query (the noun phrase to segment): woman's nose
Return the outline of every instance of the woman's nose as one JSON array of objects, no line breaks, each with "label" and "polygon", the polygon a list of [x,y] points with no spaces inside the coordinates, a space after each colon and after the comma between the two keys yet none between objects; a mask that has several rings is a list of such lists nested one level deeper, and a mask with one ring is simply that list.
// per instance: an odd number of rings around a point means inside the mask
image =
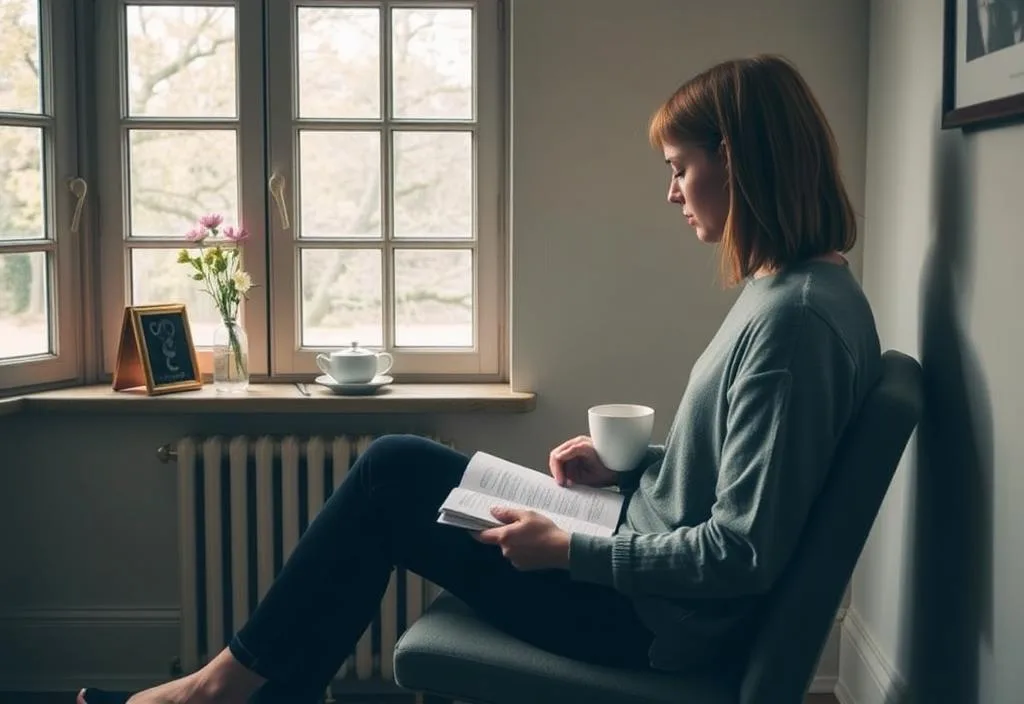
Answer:
[{"label": "woman's nose", "polygon": [[682,193],[675,178],[670,183],[670,186],[668,190],[667,199],[669,203],[676,204],[682,204]]}]

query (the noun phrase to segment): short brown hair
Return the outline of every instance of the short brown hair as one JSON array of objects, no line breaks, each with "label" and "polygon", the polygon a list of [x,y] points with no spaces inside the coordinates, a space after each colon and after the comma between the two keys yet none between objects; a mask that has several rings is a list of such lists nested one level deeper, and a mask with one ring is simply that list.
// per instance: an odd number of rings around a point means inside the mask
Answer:
[{"label": "short brown hair", "polygon": [[849,252],[857,238],[855,215],[840,175],[834,135],[821,108],[804,79],[790,62],[779,56],[763,55],[718,64],[687,81],[655,112],[648,133],[653,146],[692,144],[717,152],[724,158],[728,174],[729,209],[720,249],[722,274],[730,286],[766,267],[775,269],[832,251]]}]

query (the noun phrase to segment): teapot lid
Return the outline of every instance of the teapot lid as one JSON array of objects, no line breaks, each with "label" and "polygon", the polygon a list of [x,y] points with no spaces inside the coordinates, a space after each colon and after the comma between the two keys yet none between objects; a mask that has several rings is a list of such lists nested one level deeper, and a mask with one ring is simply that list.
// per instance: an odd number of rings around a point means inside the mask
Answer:
[{"label": "teapot lid", "polygon": [[367,356],[375,356],[372,351],[359,347],[357,341],[352,341],[350,347],[338,351],[338,354],[342,356],[356,356],[360,357]]}]

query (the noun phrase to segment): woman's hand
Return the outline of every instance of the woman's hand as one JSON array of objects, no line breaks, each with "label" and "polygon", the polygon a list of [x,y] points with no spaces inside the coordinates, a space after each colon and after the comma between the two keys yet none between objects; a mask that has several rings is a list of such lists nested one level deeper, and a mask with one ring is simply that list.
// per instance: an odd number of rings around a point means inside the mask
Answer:
[{"label": "woman's hand", "polygon": [[474,536],[480,542],[499,546],[504,557],[520,570],[567,568],[569,563],[569,534],[556,526],[550,519],[532,511],[500,507],[494,507],[490,512],[505,525],[481,531]]},{"label": "woman's hand", "polygon": [[603,465],[589,436],[581,435],[567,441],[552,450],[549,456],[549,467],[551,474],[559,485],[566,486],[577,484],[598,487],[614,485],[617,481],[617,473]]}]

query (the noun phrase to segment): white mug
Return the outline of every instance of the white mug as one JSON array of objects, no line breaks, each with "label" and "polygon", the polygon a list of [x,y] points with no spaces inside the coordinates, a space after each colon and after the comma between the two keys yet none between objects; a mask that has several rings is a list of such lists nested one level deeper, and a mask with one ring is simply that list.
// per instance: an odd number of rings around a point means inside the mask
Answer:
[{"label": "white mug", "polygon": [[393,356],[386,352],[375,353],[370,350],[360,348],[357,343],[353,342],[351,347],[326,354],[317,354],[316,363],[322,372],[341,384],[356,383],[368,383],[379,375],[386,374],[393,366]]},{"label": "white mug", "polygon": [[653,429],[654,417],[654,410],[647,406],[632,404],[604,404],[592,407],[588,411],[589,432],[596,451],[603,464],[611,470],[622,472],[634,469],[643,458],[649,445]]}]

